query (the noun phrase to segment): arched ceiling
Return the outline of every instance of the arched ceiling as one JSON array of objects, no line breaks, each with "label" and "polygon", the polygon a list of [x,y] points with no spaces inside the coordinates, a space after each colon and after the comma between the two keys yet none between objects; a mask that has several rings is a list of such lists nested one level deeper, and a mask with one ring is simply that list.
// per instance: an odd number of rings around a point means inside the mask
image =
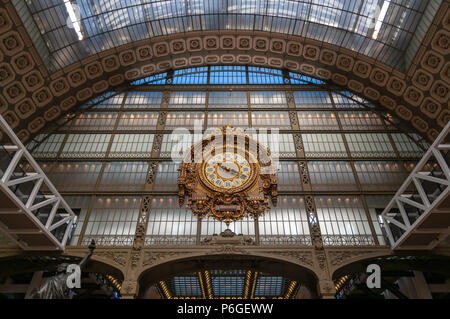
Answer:
[{"label": "arched ceiling", "polygon": [[[107,1],[96,0],[41,0],[37,1],[25,1],[24,16],[29,12],[47,47],[48,67],[52,71],[62,68],[87,57],[119,46],[150,38],[188,32],[200,32],[216,30],[257,31],[299,36],[343,47],[362,54],[400,70],[404,70],[405,54],[417,28],[430,2],[441,3],[436,0],[279,0],[114,0]],[[26,26],[31,31],[32,26]]]},{"label": "arched ceiling", "polygon": [[141,272],[138,280],[140,293],[141,297],[149,287],[161,280],[167,280],[175,274],[180,274],[194,272],[201,270],[214,269],[230,270],[231,269],[249,269],[295,280],[309,288],[312,292],[316,293],[318,276],[310,269],[282,259],[276,259],[252,255],[244,255],[240,254],[234,255],[220,254],[216,255],[198,256],[194,258],[181,258],[162,263],[155,266],[148,267]]},{"label": "arched ceiling", "polygon": [[411,123],[420,134],[432,141],[450,119],[450,17],[449,0],[444,0],[408,72],[402,72],[366,55],[339,46],[308,38],[264,31],[242,31],[238,30],[190,32],[148,38],[94,54],[57,71],[51,72],[42,59],[35,44],[28,33],[10,0],[2,0],[0,6],[0,112],[23,141],[27,141],[48,123],[54,121],[65,113],[78,107],[90,99],[142,77],[168,70],[202,65],[233,64],[264,66],[287,69],[319,78],[356,93]]}]

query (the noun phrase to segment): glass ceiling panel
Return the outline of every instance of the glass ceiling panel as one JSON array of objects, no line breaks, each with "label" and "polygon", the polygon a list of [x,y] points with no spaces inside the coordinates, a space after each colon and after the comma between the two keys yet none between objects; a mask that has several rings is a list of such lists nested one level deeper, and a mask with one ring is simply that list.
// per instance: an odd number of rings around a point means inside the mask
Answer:
[{"label": "glass ceiling panel", "polygon": [[211,273],[212,278],[211,280],[213,292],[215,297],[234,296],[242,296],[244,287],[245,275],[245,270],[212,270]]},{"label": "glass ceiling panel", "polygon": [[176,276],[166,282],[175,295],[179,297],[201,297],[201,289],[197,274],[191,274],[184,276]]},{"label": "glass ceiling panel", "polygon": [[399,69],[404,69],[404,53],[423,15],[427,2],[423,0],[214,0],[109,0],[25,0],[28,7],[53,58],[48,61],[49,67],[54,71],[92,54],[135,41],[157,36],[190,31],[223,30],[246,30],[265,31],[302,36],[342,46],[366,55]]},{"label": "glass ceiling panel", "polygon": [[265,274],[260,274],[256,285],[255,292],[255,296],[282,296],[285,290],[287,285],[289,284],[289,280],[282,277],[276,276],[272,276]]},{"label": "glass ceiling panel", "polygon": [[[210,283],[213,293],[212,298],[240,298],[244,297],[246,278],[250,272],[250,278],[256,274],[252,271],[241,269],[234,269],[232,270],[209,270],[210,278]],[[293,282],[286,278],[264,273],[257,274],[254,294],[251,298],[281,298],[286,295],[286,290]],[[165,281],[173,297],[178,298],[191,297],[198,298],[202,298],[202,284],[199,280],[199,273],[190,273],[190,274],[174,276]],[[251,283],[247,280],[247,284]],[[204,281],[203,285],[207,285]]]}]

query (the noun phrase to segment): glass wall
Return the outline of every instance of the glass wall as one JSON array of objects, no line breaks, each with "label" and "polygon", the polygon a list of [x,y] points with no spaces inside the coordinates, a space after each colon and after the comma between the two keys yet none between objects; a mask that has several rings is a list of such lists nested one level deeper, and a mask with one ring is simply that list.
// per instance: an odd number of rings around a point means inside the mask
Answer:
[{"label": "glass wall", "polygon": [[86,225],[81,244],[88,245],[93,238],[98,246],[128,246],[132,245],[139,213],[140,201],[140,197],[132,196],[99,196],[94,199],[93,207],[87,219]]},{"label": "glass wall", "polygon": [[313,192],[314,191],[356,191],[358,188],[353,171],[351,162],[339,161],[308,161],[308,168]]},{"label": "glass wall", "polygon": [[102,166],[102,162],[61,162],[56,164],[52,171],[48,176],[59,191],[92,191],[95,189]]},{"label": "glass wall", "polygon": [[317,214],[324,244],[333,246],[350,245],[359,245],[363,244],[372,245],[374,240],[370,227],[369,221],[360,196],[336,196],[316,196],[315,199]]},{"label": "glass wall", "polygon": [[148,168],[148,162],[105,162],[101,180],[100,179],[98,190],[115,192],[120,191],[143,191]]},{"label": "glass wall", "polygon": [[271,211],[263,216],[259,220],[259,232],[261,244],[282,245],[310,245],[311,242],[309,234],[308,218],[305,207],[303,196],[280,196],[279,201],[277,206],[271,209]]},{"label": "glass wall", "polygon": [[163,245],[167,244],[171,245],[184,244],[194,244],[196,239],[197,229],[197,219],[193,216],[191,212],[187,211],[184,207],[179,207],[177,196],[157,196],[152,199],[147,231],[145,241],[145,245]]},{"label": "glass wall", "polygon": [[[165,84],[165,74],[137,81],[130,91],[106,98],[84,108],[82,113],[57,131],[45,130],[27,145],[35,158],[42,164],[49,177],[74,208],[80,211],[71,244],[87,245],[92,237],[101,245],[132,245],[141,202],[144,196],[151,197],[145,245],[197,245],[207,236],[219,234],[228,228],[237,234],[249,236],[262,245],[311,245],[309,216],[311,208],[306,204],[306,199],[312,197],[315,203],[317,219],[326,245],[381,245],[386,244],[378,216],[388,199],[392,197],[428,145],[414,142],[420,136],[408,131],[410,137],[393,126],[388,128],[385,121],[370,103],[347,92],[331,92],[325,83],[297,74],[291,74],[292,86],[277,83],[286,83],[281,72],[253,67],[216,66],[177,71],[171,85]],[[193,133],[195,121],[201,122],[200,129],[230,125],[246,129],[255,129],[249,134],[271,150],[273,157],[278,159],[278,204],[256,222],[252,219],[245,219],[227,226],[223,223],[206,218],[199,222],[185,207],[186,203],[179,204],[177,194],[178,164],[170,159],[173,154],[182,156],[191,145],[202,138],[200,133],[195,136],[184,133],[171,134],[173,129],[184,128]],[[261,84],[242,86],[251,73],[261,83],[271,83],[262,90]],[[202,78],[212,79],[222,85],[205,88]],[[279,130],[279,136],[255,133],[275,129]],[[188,91],[182,84],[190,84]]]}]

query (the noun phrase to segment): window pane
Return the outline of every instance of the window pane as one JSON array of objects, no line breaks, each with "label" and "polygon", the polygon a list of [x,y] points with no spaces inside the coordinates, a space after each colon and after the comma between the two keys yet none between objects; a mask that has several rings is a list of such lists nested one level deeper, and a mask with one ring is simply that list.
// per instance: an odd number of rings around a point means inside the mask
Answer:
[{"label": "window pane", "polygon": [[101,158],[105,157],[109,142],[111,138],[111,134],[69,134],[66,142],[63,148],[61,155],[62,158]]},{"label": "window pane", "polygon": [[204,112],[168,112],[166,120],[165,129],[173,129],[178,127],[182,127],[190,129],[198,128],[196,129],[202,130],[205,116]]},{"label": "window pane", "polygon": [[178,185],[177,181],[179,173],[178,170],[179,164],[172,162],[159,162],[157,168],[153,191],[178,191]]},{"label": "window pane", "polygon": [[295,91],[294,94],[295,103],[297,108],[331,108],[333,107],[329,93],[326,91]]},{"label": "window pane", "polygon": [[252,114],[252,127],[257,128],[272,128],[287,129],[291,129],[291,125],[289,116],[289,112],[261,112],[254,111]]},{"label": "window pane", "polygon": [[287,108],[287,103],[286,96],[285,92],[275,91],[254,91],[250,93],[250,102],[252,108],[267,108],[271,107],[276,108]]},{"label": "window pane", "polygon": [[169,104],[169,108],[204,108],[206,101],[206,92],[186,92],[183,91],[179,92],[171,92]]},{"label": "window pane", "polygon": [[324,191],[333,190],[350,191],[358,189],[355,179],[353,175],[353,171],[350,163],[341,161],[310,161],[308,165],[312,189],[314,191]]},{"label": "window pane", "polygon": [[146,108],[159,108],[161,104],[162,92],[130,92],[127,96],[126,102],[124,108],[137,108],[141,109]]},{"label": "window pane", "polygon": [[299,171],[299,166],[297,162],[283,162],[285,161],[279,163],[279,169],[277,174],[278,180],[278,189],[281,191],[302,191],[302,184]]},{"label": "window pane", "polygon": [[247,92],[243,91],[219,91],[215,92],[209,92],[209,101],[208,108],[248,108],[247,96]]},{"label": "window pane", "polygon": [[226,125],[230,125],[234,127],[242,127],[246,128],[249,127],[248,118],[248,112],[208,112],[208,120],[207,127],[210,128],[218,127],[222,127]]},{"label": "window pane", "polygon": [[382,162],[356,161],[355,166],[359,180],[363,190],[370,191],[396,191],[403,183],[407,176],[406,172],[398,162]]},{"label": "window pane", "polygon": [[155,196],[152,200],[151,205],[147,229],[145,241],[145,245],[178,245],[195,244],[197,228],[197,220],[192,213],[179,205],[177,196]]},{"label": "window pane", "polygon": [[131,246],[133,242],[137,221],[138,219],[141,197],[115,196],[101,196],[96,198],[90,215],[88,220],[86,229],[82,241],[82,245],[88,245],[93,238],[98,246]]},{"label": "window pane", "polygon": [[369,222],[361,200],[359,196],[315,196],[315,202],[317,211],[317,215],[323,239],[324,245],[334,246],[359,245],[374,245],[374,241],[370,229]]},{"label": "window pane", "polygon": [[310,240],[308,219],[304,202],[303,196],[279,196],[277,206],[273,208],[263,216],[258,219],[260,235],[260,241],[262,245],[275,245],[279,244],[290,245],[309,245],[311,244]]},{"label": "window pane", "polygon": [[48,174],[48,176],[58,191],[94,191],[102,165],[100,162],[63,162],[56,165],[51,174]]},{"label": "window pane", "polygon": [[329,157],[329,158],[336,157],[347,157],[347,153],[345,147],[341,134],[302,134],[303,143],[306,157],[316,158]]},{"label": "window pane", "polygon": [[99,190],[104,191],[140,191],[144,190],[145,181],[147,173],[147,169],[148,165],[147,162],[106,162],[101,181],[99,186]]},{"label": "window pane", "polygon": [[336,118],[335,114],[333,112],[311,111],[297,111],[299,126],[300,130],[339,130],[339,127]]},{"label": "window pane", "polygon": [[345,130],[384,130],[384,126],[382,121],[380,117],[376,114],[371,112],[355,111],[350,111],[346,112],[338,112],[342,127]]},{"label": "window pane", "polygon": [[349,148],[351,156],[354,157],[395,157],[395,153],[392,147],[391,143],[387,134],[373,134],[361,133],[359,134],[345,134]]},{"label": "window pane", "polygon": [[114,138],[109,156],[109,157],[114,158],[147,158],[151,157],[152,147],[154,136],[154,134],[117,134]]},{"label": "window pane", "polygon": [[117,130],[155,130],[157,125],[159,114],[158,112],[124,112],[121,116],[118,125]]}]

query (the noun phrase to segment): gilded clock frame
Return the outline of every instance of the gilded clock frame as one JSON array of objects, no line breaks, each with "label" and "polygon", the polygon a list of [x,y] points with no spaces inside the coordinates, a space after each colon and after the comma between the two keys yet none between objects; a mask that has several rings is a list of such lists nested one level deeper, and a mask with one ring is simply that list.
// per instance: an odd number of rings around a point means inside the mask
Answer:
[{"label": "gilded clock frame", "polygon": [[[200,181],[204,186],[217,192],[223,192],[228,194],[232,194],[240,192],[252,187],[257,182],[257,178],[260,173],[261,168],[256,158],[247,151],[234,145],[233,152],[236,154],[245,154],[244,158],[246,159],[251,169],[248,179],[246,182],[239,186],[233,187],[230,189],[219,187],[210,182],[206,174],[205,169],[207,165],[209,160],[219,154],[224,154],[229,152],[225,146],[220,149],[216,150],[212,153],[208,154],[208,157],[204,158],[203,162],[197,165],[196,170],[198,170],[198,174],[200,177]],[[249,160],[253,156],[253,161]]]},{"label": "gilded clock frame", "polygon": [[[186,208],[191,210],[193,214],[200,218],[209,217],[225,222],[228,226],[231,222],[245,218],[250,215],[256,219],[270,209],[269,196],[271,197],[273,205],[277,206],[277,199],[278,193],[277,189],[278,181],[276,174],[276,169],[273,163],[269,149],[264,147],[240,130],[226,126],[205,137],[194,145],[188,150],[180,167],[178,181],[178,193],[180,207],[184,204],[187,196]],[[252,167],[249,182],[237,187],[230,189],[218,187],[208,181],[205,171],[205,165],[213,156],[232,151],[236,154],[245,154],[245,158]],[[202,159],[200,163],[193,161],[195,157],[195,151],[201,149]],[[216,147],[211,143],[216,137],[226,142]],[[244,148],[238,146],[236,136],[240,136],[244,141]],[[250,142],[255,146],[256,154],[251,153]],[[227,135],[233,135],[232,144],[228,143]]]}]

